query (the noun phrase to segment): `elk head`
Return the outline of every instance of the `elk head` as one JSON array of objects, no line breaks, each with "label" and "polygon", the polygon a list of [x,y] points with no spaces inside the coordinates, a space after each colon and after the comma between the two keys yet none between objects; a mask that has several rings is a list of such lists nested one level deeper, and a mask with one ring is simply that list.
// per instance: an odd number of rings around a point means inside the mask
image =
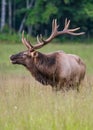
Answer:
[{"label": "elk head", "polygon": [[80,29],[80,27],[72,29],[68,29],[70,24],[70,20],[67,21],[67,18],[65,21],[65,26],[63,30],[62,31],[58,31],[58,29],[59,25],[57,25],[57,21],[55,18],[52,22],[52,32],[49,38],[45,40],[43,38],[41,34],[40,37],[40,41],[38,35],[37,37],[37,43],[36,45],[32,45],[25,37],[24,39],[24,32],[23,30],[22,37],[22,43],[29,49],[26,51],[24,51],[17,54],[11,56],[10,58],[12,63],[15,64],[21,64],[25,66],[27,66],[29,63],[29,61],[31,65],[37,56],[38,57],[39,52],[36,51],[36,49],[38,49],[42,47],[48,43],[52,41],[52,38],[53,40],[56,36],[64,34],[77,35],[75,36],[84,34],[84,32],[76,33],[74,32]]}]

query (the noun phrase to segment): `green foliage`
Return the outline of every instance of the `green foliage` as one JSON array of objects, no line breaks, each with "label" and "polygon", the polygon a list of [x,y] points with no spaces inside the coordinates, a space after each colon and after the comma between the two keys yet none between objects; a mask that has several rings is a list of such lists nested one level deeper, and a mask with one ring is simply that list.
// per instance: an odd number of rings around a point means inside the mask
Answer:
[{"label": "green foliage", "polygon": [[91,4],[92,3],[87,3],[89,4],[85,5],[85,11],[88,17],[92,18],[93,20],[93,3]]},{"label": "green foliage", "polygon": [[42,15],[42,19],[43,23],[47,23],[49,20],[51,15],[57,14],[58,10],[56,6],[55,6],[51,3],[49,3],[46,7],[46,8]]},{"label": "green foliage", "polygon": [[12,34],[16,34],[15,33],[14,29],[9,27],[8,24],[4,24],[6,25],[4,26],[0,37],[1,37],[1,40],[3,35],[4,37],[4,34],[8,34],[8,35]]},{"label": "green foliage", "polygon": [[29,10],[29,14],[27,19],[26,22],[27,24],[31,24],[34,25],[38,23],[47,23],[49,20],[51,15],[57,14],[58,9],[57,8],[54,4],[50,2],[48,3],[47,4],[44,0],[43,2],[40,0],[38,0],[38,1],[33,9]]},{"label": "green foliage", "polygon": [[2,32],[5,33],[9,33],[10,31],[10,29],[8,25],[6,24],[3,28]]},{"label": "green foliage", "polygon": [[[50,31],[51,26],[51,22],[53,18],[57,18],[58,20],[59,26],[60,24],[63,28],[63,23],[65,18],[71,19],[72,24],[71,25],[72,29],[73,28],[77,26],[80,26],[82,30],[86,32],[86,37],[93,36],[93,0],[77,0],[79,1],[73,0],[37,0],[32,3],[32,6],[30,0],[29,1],[28,5],[29,3],[30,8],[28,7],[27,9],[27,0],[25,1],[19,0],[15,0],[17,1],[11,1],[12,3],[12,26],[13,30],[19,31],[19,28],[25,16],[27,16],[26,17],[23,28],[28,32],[31,32],[31,36],[32,35],[36,36],[37,32],[43,33],[43,35],[48,35],[51,33],[51,29]],[[29,31],[28,30],[28,29],[30,25],[33,30]],[[8,14],[7,16],[6,14],[6,19],[8,19]],[[8,24],[8,20],[6,22],[7,26]],[[0,4],[1,6],[1,1]],[[8,7],[8,4],[7,5]],[[43,30],[45,31],[42,31]],[[47,31],[47,34],[46,33]]]},{"label": "green foliage", "polygon": [[[21,34],[19,37],[19,35],[15,33],[11,34],[9,32],[7,33],[0,33],[0,41],[2,42],[6,42],[4,41],[12,43],[17,43],[21,42]],[[9,31],[9,30],[8,29],[8,31]]]},{"label": "green foliage", "polygon": [[[29,12],[29,14],[26,22],[27,22],[28,26],[29,24],[36,25],[38,23],[43,25],[44,24],[48,24],[49,27],[51,23],[49,22],[51,21],[50,18],[55,18],[55,17],[59,19],[59,24],[61,24],[61,19],[65,19],[66,17],[70,19],[72,20],[70,21],[73,21],[72,27],[81,26],[84,31],[88,31],[87,30],[91,33],[91,27],[89,31],[88,29],[89,23],[87,20],[89,19],[92,19],[93,15],[92,2],[91,0],[90,1],[84,0],[83,1],[77,0],[79,1],[71,0],[66,0],[60,1],[62,0],[57,1],[59,0],[51,1],[53,0],[48,1],[44,0],[38,0],[35,4],[34,8],[32,8]],[[88,22],[88,24],[86,23]],[[86,34],[87,36],[87,33]]]},{"label": "green foliage", "polygon": [[19,15],[26,13],[29,9],[28,10],[25,8],[21,8],[23,9],[19,9],[15,12],[17,16],[21,16]]}]

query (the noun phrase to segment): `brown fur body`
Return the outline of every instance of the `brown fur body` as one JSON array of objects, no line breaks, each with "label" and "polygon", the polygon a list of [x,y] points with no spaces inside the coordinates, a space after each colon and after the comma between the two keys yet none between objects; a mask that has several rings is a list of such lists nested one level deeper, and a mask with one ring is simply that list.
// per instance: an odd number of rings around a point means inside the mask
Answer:
[{"label": "brown fur body", "polygon": [[13,64],[20,64],[25,66],[31,73],[34,78],[35,76],[35,79],[44,85],[50,85],[57,90],[64,89],[69,90],[67,89],[73,88],[73,89],[78,87],[83,79],[84,79],[86,69],[85,65],[81,59],[78,56],[70,54],[67,54],[62,51],[60,51],[53,53],[47,54],[43,54],[39,52],[35,51],[31,52],[28,50],[29,51],[20,52],[19,54],[13,55],[10,58]]}]

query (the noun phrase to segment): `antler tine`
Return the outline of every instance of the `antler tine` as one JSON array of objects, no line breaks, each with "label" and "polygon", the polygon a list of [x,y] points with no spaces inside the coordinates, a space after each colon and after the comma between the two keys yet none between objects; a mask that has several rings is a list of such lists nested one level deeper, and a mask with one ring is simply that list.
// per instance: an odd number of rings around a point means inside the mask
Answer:
[{"label": "antler tine", "polygon": [[22,32],[22,39],[24,35],[24,29]]},{"label": "antler tine", "polygon": [[57,30],[59,26],[58,24],[57,26],[57,19],[53,19],[52,26],[52,32],[49,38],[45,40],[44,41],[48,43],[49,42],[55,37],[57,36],[58,30]]},{"label": "antler tine", "polygon": [[49,38],[51,37],[55,37],[56,34],[57,36],[57,30],[59,26],[57,23],[57,19],[53,19],[52,26],[52,32]]},{"label": "antler tine", "polygon": [[76,33],[72,32],[68,32],[68,34],[76,36],[85,34],[85,32]]},{"label": "antler tine", "polygon": [[53,19],[52,24],[52,33],[53,33],[55,25],[55,19]]},{"label": "antler tine", "polygon": [[55,19],[55,26],[56,32],[59,26],[57,23],[57,19]]},{"label": "antler tine", "polygon": [[79,27],[72,29],[68,29],[70,32],[79,30],[81,28]]},{"label": "antler tine", "polygon": [[67,18],[66,18],[64,30],[68,29],[68,28],[70,24],[70,20],[67,21]]},{"label": "antler tine", "polygon": [[37,43],[40,44],[39,36],[37,34]]},{"label": "antler tine", "polygon": [[[56,34],[57,34],[57,28],[59,27],[59,25],[57,25],[57,19],[53,19],[53,21],[52,21],[52,32],[49,38],[45,40],[43,38],[42,35],[40,34],[40,37],[39,36],[37,36],[37,43],[38,43],[38,45],[40,44],[41,47],[41,44],[45,44],[48,43],[49,41],[52,40],[54,36],[55,37]],[[39,39],[41,39],[39,40]],[[40,41],[41,40],[41,41]]]},{"label": "antler tine", "polygon": [[65,20],[65,27],[67,23],[67,17]]},{"label": "antler tine", "polygon": [[60,26],[58,25],[57,24],[57,19],[53,19],[52,24],[52,32]]},{"label": "antler tine", "polygon": [[32,49],[34,47],[30,44],[31,43],[27,41],[25,37],[24,39],[24,31],[23,29],[22,36],[22,42],[28,49]]},{"label": "antler tine", "polygon": [[76,33],[74,32],[80,29],[80,27],[78,27],[73,29],[68,29],[69,33],[69,34],[79,36],[77,35],[82,35],[86,33],[84,32]]},{"label": "antler tine", "polygon": [[24,35],[24,31],[23,29],[22,36],[22,42],[25,46],[25,40]]},{"label": "antler tine", "polygon": [[65,22],[65,26],[63,30],[62,31],[58,31],[58,35],[67,34],[79,36],[77,35],[83,35],[85,33],[83,32],[78,33],[74,32],[80,29],[80,27],[72,29],[69,29],[70,21],[69,19],[68,22],[66,17]]},{"label": "antler tine", "polygon": [[57,36],[60,35],[64,34],[77,35],[75,36],[79,35],[83,35],[84,33],[85,32],[76,33],[75,31],[79,30],[80,28],[80,27],[72,29],[69,29],[70,21],[69,19],[68,21],[66,17],[65,21],[65,25],[63,30],[62,31],[58,31],[59,24],[58,26],[57,21],[57,19],[53,19],[52,24],[52,32],[48,39],[44,40],[41,34],[39,37],[37,34],[37,43],[39,43],[35,45],[34,44],[33,49],[38,49],[47,44],[48,43]]},{"label": "antler tine", "polygon": [[53,19],[52,24],[52,32],[50,36],[53,35],[54,35],[55,25],[56,24],[55,21],[56,23],[55,19]]},{"label": "antler tine", "polygon": [[43,41],[43,37],[41,33],[40,36],[41,41]]},{"label": "antler tine", "polygon": [[[41,33],[39,37],[37,34],[37,44],[40,44],[44,41],[42,35]],[[39,41],[39,39],[40,39],[40,40]]]},{"label": "antler tine", "polygon": [[[40,45],[44,43],[42,42],[45,42],[42,36],[42,35],[41,33],[39,37],[37,34],[37,44]],[[39,41],[39,39],[40,39],[40,40]]]}]

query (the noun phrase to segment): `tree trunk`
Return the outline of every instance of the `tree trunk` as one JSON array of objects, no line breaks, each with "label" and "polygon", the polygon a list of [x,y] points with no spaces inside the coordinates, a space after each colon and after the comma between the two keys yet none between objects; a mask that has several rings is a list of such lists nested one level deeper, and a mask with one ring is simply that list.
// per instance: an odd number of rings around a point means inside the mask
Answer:
[{"label": "tree trunk", "polygon": [[[31,35],[32,33],[32,26],[30,25],[27,26],[28,32],[28,34]],[[27,0],[26,3],[27,9],[29,9],[30,4],[29,0]],[[31,1],[33,4],[33,0]]]},{"label": "tree trunk", "polygon": [[13,8],[12,12],[13,10],[12,15],[12,28],[15,29],[16,29],[16,19],[15,15],[16,9],[16,0],[13,0],[13,4],[12,2],[13,6]]},{"label": "tree trunk", "polygon": [[2,32],[5,25],[5,21],[6,13],[6,0],[2,0],[1,9],[1,32]]},{"label": "tree trunk", "polygon": [[[27,14],[25,14],[24,18],[23,18],[21,23],[19,29],[18,33],[21,33],[25,22],[26,20]],[[29,1],[30,0],[27,0],[26,2],[27,6],[26,4],[27,8],[27,9],[31,8],[33,4],[34,0],[31,0],[30,4]],[[27,31],[31,34],[32,30],[29,30],[33,28],[30,26],[30,27],[31,28]]]},{"label": "tree trunk", "polygon": [[10,32],[11,34],[12,22],[12,4],[11,0],[9,0],[9,24]]},{"label": "tree trunk", "polygon": [[23,18],[19,28],[18,33],[21,33],[26,19],[26,15],[25,14],[24,18]]}]

